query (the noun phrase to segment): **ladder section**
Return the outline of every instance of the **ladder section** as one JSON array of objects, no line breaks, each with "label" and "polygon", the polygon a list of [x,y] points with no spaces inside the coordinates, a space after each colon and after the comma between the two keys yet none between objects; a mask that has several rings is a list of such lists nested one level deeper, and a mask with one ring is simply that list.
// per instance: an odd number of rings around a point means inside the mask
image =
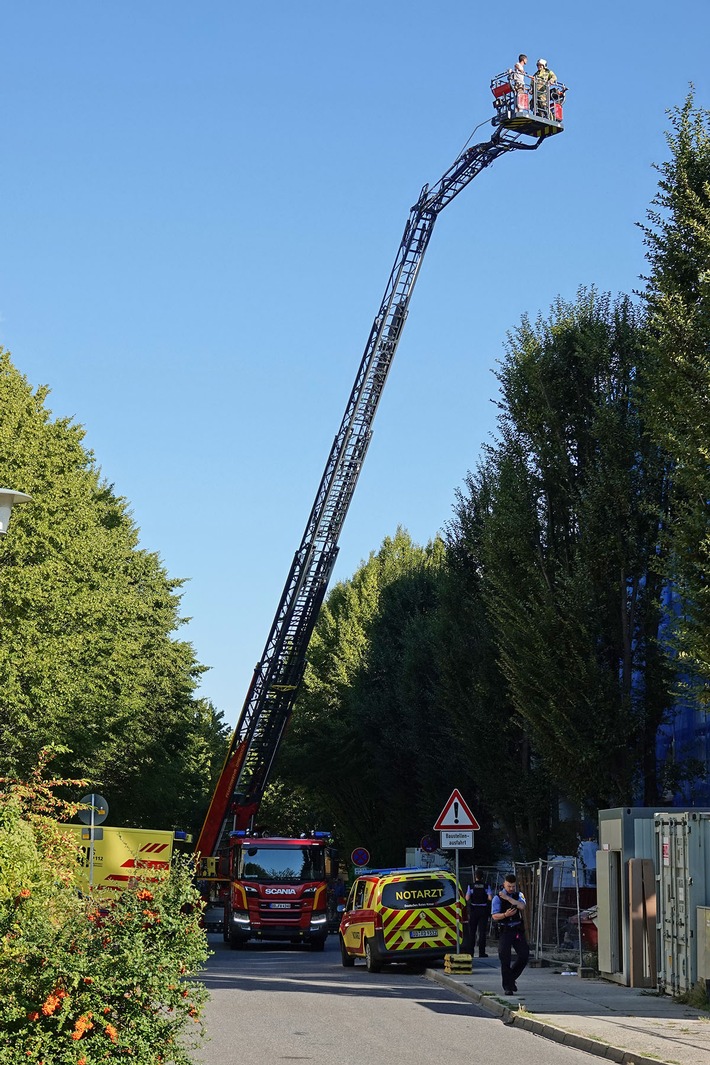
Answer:
[{"label": "ladder section", "polygon": [[438,213],[476,176],[502,154],[517,148],[537,149],[542,137],[532,144],[524,141],[519,133],[499,127],[489,141],[466,149],[432,189],[425,185],[416,204],[412,207],[378,313],[374,320],[350,396],[324,470],[300,546],[296,552],[261,659],[257,665],[196,850],[203,856],[216,854],[224,848],[232,828],[247,828],[256,813],[305,671],[307,649],[336,559],[339,537],[372,436],[372,424],[409,310],[410,300]]}]

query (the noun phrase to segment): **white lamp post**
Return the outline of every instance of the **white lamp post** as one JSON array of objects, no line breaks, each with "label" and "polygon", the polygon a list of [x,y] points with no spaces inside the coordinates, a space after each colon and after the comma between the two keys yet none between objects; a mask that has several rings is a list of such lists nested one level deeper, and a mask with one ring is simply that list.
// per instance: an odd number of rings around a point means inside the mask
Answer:
[{"label": "white lamp post", "polygon": [[9,522],[13,506],[19,504],[23,504],[31,501],[32,497],[27,494],[7,488],[0,488],[0,536],[4,536],[7,532]]}]

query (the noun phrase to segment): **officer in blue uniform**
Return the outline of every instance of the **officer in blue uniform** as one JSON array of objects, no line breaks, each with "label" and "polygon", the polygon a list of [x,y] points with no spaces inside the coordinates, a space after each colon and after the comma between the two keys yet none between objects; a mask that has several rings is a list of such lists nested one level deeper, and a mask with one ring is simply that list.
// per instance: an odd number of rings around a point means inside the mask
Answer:
[{"label": "officer in blue uniform", "polygon": [[[526,940],[524,924],[524,914],[526,903],[524,896],[517,888],[516,877],[512,873],[505,876],[503,888],[492,900],[491,915],[499,930],[499,939],[498,952],[501,965],[501,973],[503,990],[506,995],[514,995],[517,991],[516,980],[527,964],[529,956],[529,947]],[[512,950],[517,954],[515,964],[511,966]]]},{"label": "officer in blue uniform", "polygon": [[466,896],[468,907],[470,937],[469,941],[471,953],[474,953],[478,937],[478,943],[479,957],[483,958],[487,957],[486,950],[486,940],[489,917],[489,909],[492,899],[491,887],[484,883],[482,873],[478,870],[475,874],[473,885],[469,887]]}]

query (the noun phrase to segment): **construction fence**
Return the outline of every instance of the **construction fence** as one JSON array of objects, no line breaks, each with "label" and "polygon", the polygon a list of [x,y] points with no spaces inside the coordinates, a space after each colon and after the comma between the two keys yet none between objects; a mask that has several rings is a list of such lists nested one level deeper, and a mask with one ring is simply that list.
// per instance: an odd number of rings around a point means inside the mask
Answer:
[{"label": "construction fence", "polygon": [[[561,965],[575,971],[590,962],[590,954],[596,952],[596,929],[592,904],[596,901],[596,890],[587,885],[586,871],[577,857],[563,857],[529,863],[511,863],[519,888],[523,893],[527,902],[525,921],[532,958],[538,961]],[[502,889],[505,875],[510,869],[476,866],[494,895]],[[474,867],[461,867],[460,880],[464,892],[473,881]],[[492,944],[497,940],[496,923],[491,921],[489,929],[489,939]]]}]

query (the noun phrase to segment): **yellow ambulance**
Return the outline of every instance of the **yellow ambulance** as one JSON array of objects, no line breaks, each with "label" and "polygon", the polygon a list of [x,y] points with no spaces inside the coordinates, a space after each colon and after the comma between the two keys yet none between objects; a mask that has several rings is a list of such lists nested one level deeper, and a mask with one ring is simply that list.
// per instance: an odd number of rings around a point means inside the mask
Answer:
[{"label": "yellow ambulance", "polygon": [[400,962],[423,965],[457,950],[457,925],[461,920],[465,903],[453,874],[441,869],[418,870],[404,868],[372,871],[358,877],[351,888],[339,930],[339,940],[343,967],[353,966],[358,958],[363,958],[369,972],[379,972],[384,962]]},{"label": "yellow ambulance", "polygon": [[80,869],[78,879],[82,890],[87,891],[91,884],[95,890],[108,889],[120,889],[138,877],[150,876],[152,871],[169,869],[173,849],[174,831],[110,827],[94,828],[93,848],[91,841],[91,829],[81,825],[62,825],[62,830],[74,837],[81,850]]}]

